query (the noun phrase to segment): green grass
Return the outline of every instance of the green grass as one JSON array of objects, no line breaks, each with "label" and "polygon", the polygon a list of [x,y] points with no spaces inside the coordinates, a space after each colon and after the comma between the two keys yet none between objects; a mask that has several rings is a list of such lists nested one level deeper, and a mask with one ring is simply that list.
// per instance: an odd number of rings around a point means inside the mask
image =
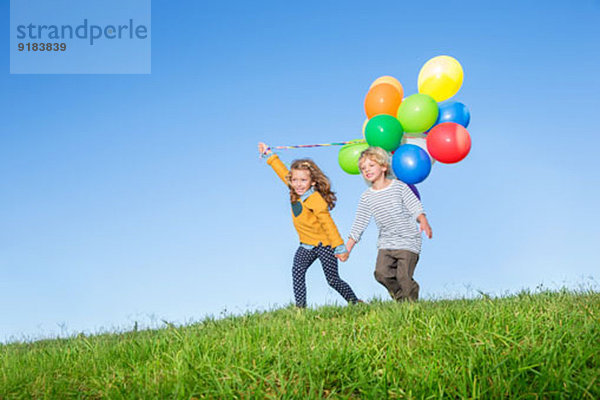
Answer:
[{"label": "green grass", "polygon": [[291,398],[342,398],[369,399],[402,398],[536,398],[600,399],[600,294],[592,291],[578,292],[560,291],[471,300],[441,300],[399,304],[375,301],[368,305],[300,310],[288,308],[215,320],[209,319],[193,325],[153,330],[8,344],[0,346],[0,399],[85,399],[108,398],[112,399]]}]

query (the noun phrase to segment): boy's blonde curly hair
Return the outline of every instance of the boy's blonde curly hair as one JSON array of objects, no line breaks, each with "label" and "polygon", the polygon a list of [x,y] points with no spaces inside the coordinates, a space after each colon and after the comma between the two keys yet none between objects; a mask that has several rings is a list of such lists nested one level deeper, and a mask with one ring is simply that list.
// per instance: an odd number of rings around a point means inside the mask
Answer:
[{"label": "boy's blonde curly hair", "polygon": [[386,177],[390,177],[393,176],[392,169],[391,171],[390,157],[389,153],[385,150],[379,147],[371,146],[362,152],[359,159],[358,164],[360,169],[367,158],[375,162],[382,167],[386,167]]}]

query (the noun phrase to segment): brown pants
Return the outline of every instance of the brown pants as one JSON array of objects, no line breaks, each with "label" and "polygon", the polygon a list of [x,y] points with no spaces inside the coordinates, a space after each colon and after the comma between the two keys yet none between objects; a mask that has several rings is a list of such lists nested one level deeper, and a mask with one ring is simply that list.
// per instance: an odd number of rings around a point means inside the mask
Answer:
[{"label": "brown pants", "polygon": [[418,299],[419,289],[419,285],[413,278],[414,271],[420,255],[407,250],[391,250],[381,249],[378,253],[375,272],[375,279],[385,287],[393,298],[397,301],[409,300],[413,301]]}]

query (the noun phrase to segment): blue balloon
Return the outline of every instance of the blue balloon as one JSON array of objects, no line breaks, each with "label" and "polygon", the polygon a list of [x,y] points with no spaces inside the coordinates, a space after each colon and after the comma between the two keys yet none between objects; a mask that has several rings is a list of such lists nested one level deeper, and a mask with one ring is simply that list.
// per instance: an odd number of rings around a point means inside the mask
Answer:
[{"label": "blue balloon", "polygon": [[392,159],[392,169],[397,178],[407,184],[416,184],[421,182],[427,178],[431,170],[431,161],[427,152],[417,145],[409,144],[405,144],[398,147],[394,153]]},{"label": "blue balloon", "polygon": [[469,124],[470,120],[470,113],[467,107],[462,103],[454,101],[449,102],[441,103],[439,105],[439,113],[438,118],[434,126],[441,123],[448,122],[453,122],[461,125],[466,128]]}]

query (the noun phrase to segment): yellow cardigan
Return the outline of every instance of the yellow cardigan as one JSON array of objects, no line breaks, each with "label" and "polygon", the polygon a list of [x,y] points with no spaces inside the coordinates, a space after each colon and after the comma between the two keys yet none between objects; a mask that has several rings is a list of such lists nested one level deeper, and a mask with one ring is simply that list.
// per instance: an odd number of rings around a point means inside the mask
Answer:
[{"label": "yellow cardigan", "polygon": [[[292,204],[292,218],[301,243],[316,246],[320,243],[324,246],[330,246],[335,249],[337,246],[345,244],[329,212],[327,203],[317,190],[302,201],[298,201]],[[286,178],[289,172],[287,168],[275,153],[268,158],[267,162],[281,179],[288,185]]]}]

